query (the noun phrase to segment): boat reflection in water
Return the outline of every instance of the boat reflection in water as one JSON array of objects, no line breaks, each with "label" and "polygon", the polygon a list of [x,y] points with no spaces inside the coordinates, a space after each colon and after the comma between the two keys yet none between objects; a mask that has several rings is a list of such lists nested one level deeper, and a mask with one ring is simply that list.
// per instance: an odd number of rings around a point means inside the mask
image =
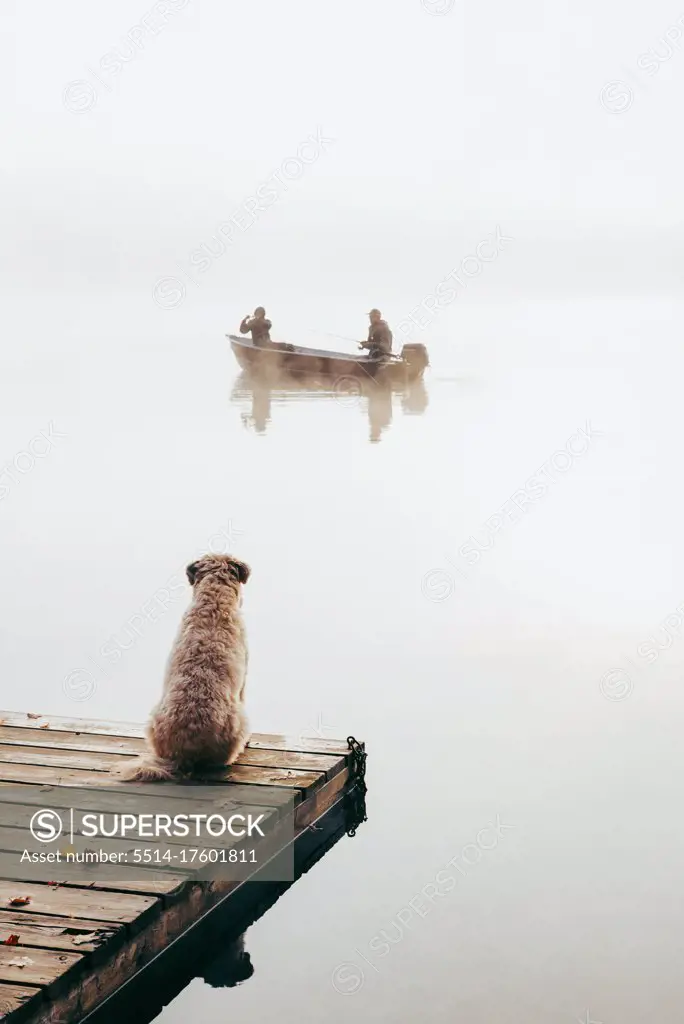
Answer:
[{"label": "boat reflection in water", "polygon": [[242,411],[241,416],[245,426],[261,434],[265,433],[272,418],[272,406],[301,401],[333,401],[344,407],[361,410],[368,418],[370,443],[378,443],[383,433],[392,423],[394,407],[397,398],[404,414],[421,415],[428,407],[428,395],[423,378],[410,382],[378,382],[371,379],[365,380],[350,376],[332,377],[310,375],[256,374],[244,370],[235,381],[231,395],[231,402],[244,407],[251,402],[250,412]]}]

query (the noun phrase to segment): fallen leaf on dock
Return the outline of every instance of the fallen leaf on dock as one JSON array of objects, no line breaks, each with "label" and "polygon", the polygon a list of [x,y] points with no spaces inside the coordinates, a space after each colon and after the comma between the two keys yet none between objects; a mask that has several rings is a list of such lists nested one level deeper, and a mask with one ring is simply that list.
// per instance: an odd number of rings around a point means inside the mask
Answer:
[{"label": "fallen leaf on dock", "polygon": [[65,883],[58,881],[48,881],[47,883],[48,887],[55,888],[55,889],[59,887]]},{"label": "fallen leaf on dock", "polygon": [[20,936],[16,934],[10,934],[6,940],[0,940],[0,943],[11,946],[17,945],[19,941]]},{"label": "fallen leaf on dock", "polygon": [[50,723],[48,722],[45,723],[40,725],[39,728],[42,729],[47,729],[50,727]]},{"label": "fallen leaf on dock", "polygon": [[26,956],[14,959],[7,962],[7,966],[14,966],[22,969],[28,965],[32,964],[34,961]]},{"label": "fallen leaf on dock", "polygon": [[17,896],[12,898],[8,901],[9,905],[14,906],[23,906],[28,905],[31,901],[31,896]]},{"label": "fallen leaf on dock", "polygon": [[27,718],[34,720],[41,718],[43,716],[39,714],[27,713]]},{"label": "fallen leaf on dock", "polygon": [[98,932],[93,932],[88,934],[75,936],[72,940],[74,945],[80,945],[86,943],[91,943],[96,941],[100,938]]}]

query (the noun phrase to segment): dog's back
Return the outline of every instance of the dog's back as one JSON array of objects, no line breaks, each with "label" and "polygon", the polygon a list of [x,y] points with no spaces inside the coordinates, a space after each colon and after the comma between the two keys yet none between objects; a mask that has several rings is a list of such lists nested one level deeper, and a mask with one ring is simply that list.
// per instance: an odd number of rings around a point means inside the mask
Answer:
[{"label": "dog's back", "polygon": [[127,776],[130,780],[149,781],[174,778],[204,768],[232,763],[246,745],[249,733],[243,706],[247,660],[246,634],[240,610],[242,585],[249,578],[250,569],[230,556],[208,556],[189,566],[187,572],[194,591],[192,603],[185,614],[168,663],[161,701],[153,713],[147,732],[150,754],[134,765]]}]

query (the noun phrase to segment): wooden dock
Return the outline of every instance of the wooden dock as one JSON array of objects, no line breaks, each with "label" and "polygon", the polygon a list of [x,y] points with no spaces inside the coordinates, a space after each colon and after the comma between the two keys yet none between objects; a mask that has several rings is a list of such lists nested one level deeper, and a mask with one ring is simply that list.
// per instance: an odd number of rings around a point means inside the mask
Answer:
[{"label": "wooden dock", "polygon": [[[206,930],[214,919],[254,920],[257,906],[269,902],[263,891],[278,891],[277,883],[260,881],[260,871],[247,881],[198,880],[195,868],[146,871],[144,865],[121,867],[121,881],[97,880],[97,865],[87,882],[52,882],[49,867],[43,883],[0,877],[0,1020],[9,1024],[78,1024],[123,988],[132,992],[147,974],[152,976],[200,925]],[[254,793],[254,805],[260,805],[260,795],[277,789],[288,792],[297,873],[323,844],[326,821],[342,822],[351,835],[365,816],[365,751],[355,741],[298,738],[255,734],[238,762],[207,779],[222,797],[238,790]],[[109,787],[112,793],[131,791],[115,777],[121,765],[144,750],[142,725],[60,718],[0,711],[0,786],[34,786],[49,807],[62,787]],[[0,851],[20,851],[25,835],[0,801]]]}]

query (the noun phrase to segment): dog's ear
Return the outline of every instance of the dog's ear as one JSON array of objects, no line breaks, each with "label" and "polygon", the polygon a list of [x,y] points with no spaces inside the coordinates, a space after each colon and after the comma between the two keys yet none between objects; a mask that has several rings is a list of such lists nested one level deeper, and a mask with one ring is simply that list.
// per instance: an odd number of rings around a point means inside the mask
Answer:
[{"label": "dog's ear", "polygon": [[251,574],[251,568],[245,563],[236,559],[232,559],[230,564],[237,570],[238,579],[241,584],[246,584]]},{"label": "dog's ear", "polygon": [[194,586],[197,577],[197,573],[199,569],[199,562],[193,562],[187,566],[186,573],[189,583]]}]

